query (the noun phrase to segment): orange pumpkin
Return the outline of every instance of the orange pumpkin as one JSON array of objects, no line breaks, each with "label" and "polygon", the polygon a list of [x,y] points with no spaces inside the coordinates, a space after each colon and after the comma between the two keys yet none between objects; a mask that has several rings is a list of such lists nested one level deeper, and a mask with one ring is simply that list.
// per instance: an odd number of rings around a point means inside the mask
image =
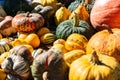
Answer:
[{"label": "orange pumpkin", "polygon": [[96,0],[94,5],[91,11],[90,17],[92,25],[93,25],[93,27],[99,30],[106,29],[100,25],[104,23],[107,24],[112,28],[120,28],[120,17],[119,19],[120,15],[120,0]]},{"label": "orange pumpkin", "polygon": [[120,61],[120,36],[119,38],[120,34],[120,29],[117,28],[111,29],[106,25],[102,25],[108,27],[108,30],[103,30],[98,32],[92,36],[88,42],[86,49],[86,53],[88,54],[92,52],[94,48],[94,50],[98,53],[101,52],[105,52],[106,54],[114,57],[118,60]]}]

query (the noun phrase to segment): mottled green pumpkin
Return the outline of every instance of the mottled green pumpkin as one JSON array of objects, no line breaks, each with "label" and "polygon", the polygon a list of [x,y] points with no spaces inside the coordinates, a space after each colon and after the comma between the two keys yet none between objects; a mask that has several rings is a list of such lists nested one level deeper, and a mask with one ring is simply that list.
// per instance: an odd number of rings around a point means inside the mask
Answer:
[{"label": "mottled green pumpkin", "polygon": [[79,19],[77,14],[75,12],[75,16],[74,14],[73,19],[69,20],[66,20],[62,22],[57,26],[56,31],[56,37],[59,38],[66,39],[70,34],[74,33],[78,33],[83,35],[88,39],[94,34],[94,30],[93,27],[90,26],[86,21],[80,20]]}]

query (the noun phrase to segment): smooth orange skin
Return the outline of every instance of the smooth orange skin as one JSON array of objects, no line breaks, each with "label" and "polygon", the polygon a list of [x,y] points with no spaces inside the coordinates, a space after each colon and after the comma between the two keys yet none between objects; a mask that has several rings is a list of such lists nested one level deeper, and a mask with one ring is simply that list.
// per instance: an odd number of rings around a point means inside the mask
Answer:
[{"label": "smooth orange skin", "polygon": [[96,0],[96,1],[91,11],[90,18],[91,23],[95,29],[100,30],[106,29],[100,25],[105,24],[106,24],[110,26],[112,28],[120,28],[120,0]]}]

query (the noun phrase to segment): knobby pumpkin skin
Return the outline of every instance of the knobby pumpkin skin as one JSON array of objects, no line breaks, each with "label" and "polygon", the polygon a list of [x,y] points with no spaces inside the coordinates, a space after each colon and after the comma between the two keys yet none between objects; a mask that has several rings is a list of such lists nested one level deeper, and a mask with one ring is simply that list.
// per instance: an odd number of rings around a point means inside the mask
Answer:
[{"label": "knobby pumpkin skin", "polygon": [[[92,36],[88,42],[86,49],[86,53],[88,54],[92,52],[94,49],[97,53],[100,52],[106,52],[106,54],[114,57],[118,60],[120,61],[120,46],[119,48],[120,44],[119,40],[120,42],[120,36],[119,38],[120,34],[120,29],[116,28],[112,29],[109,28],[109,30],[103,30],[98,32]],[[106,24],[105,26],[107,26]]]},{"label": "knobby pumpkin skin", "polygon": [[90,15],[91,23],[95,29],[100,30],[106,29],[100,25],[102,24],[105,23],[103,24],[107,24],[112,28],[120,28],[120,17],[119,19],[120,15],[120,0],[115,0],[117,1],[111,0],[96,0],[93,7]]},{"label": "knobby pumpkin skin", "polygon": [[103,54],[102,53],[99,55],[98,56],[96,52],[91,53],[93,54],[84,55],[78,59],[73,62],[70,67],[69,78],[69,80],[119,80],[120,72],[120,65],[118,61],[114,58]]},{"label": "knobby pumpkin skin", "polygon": [[44,19],[40,14],[36,13],[32,13],[26,12],[28,13],[22,13],[18,14],[13,18],[12,22],[12,26],[16,29],[18,30],[16,31],[23,32],[29,32],[34,31],[39,28],[43,26],[44,24]]}]

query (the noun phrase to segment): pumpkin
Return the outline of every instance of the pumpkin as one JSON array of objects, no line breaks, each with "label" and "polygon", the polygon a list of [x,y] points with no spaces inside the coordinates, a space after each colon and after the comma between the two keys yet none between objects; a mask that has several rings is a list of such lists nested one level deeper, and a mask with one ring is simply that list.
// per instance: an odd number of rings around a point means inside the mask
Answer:
[{"label": "pumpkin", "polygon": [[6,75],[7,75],[4,70],[0,69],[0,80],[5,80],[6,79]]},{"label": "pumpkin", "polygon": [[38,48],[39,49],[34,49],[32,53],[32,56],[35,58],[39,55],[45,52],[45,50],[44,49]]},{"label": "pumpkin", "polygon": [[65,7],[63,6],[59,8],[55,13],[55,21],[56,25],[58,25],[62,22],[69,19],[69,17],[71,13],[71,11],[70,11]]},{"label": "pumpkin", "polygon": [[120,74],[120,65],[118,61],[113,57],[108,56],[103,54],[102,53],[98,55],[94,50],[92,54],[84,55],[81,57],[72,62],[71,67],[70,65],[69,76],[69,80],[119,80],[120,76],[119,78]]},{"label": "pumpkin", "polygon": [[29,12],[33,10],[33,8],[28,2],[28,0],[10,0],[12,1],[8,0],[5,0],[5,2],[3,6],[3,7],[5,10],[8,16],[9,15],[14,16],[19,12],[17,11],[22,11],[26,12],[29,11]]},{"label": "pumpkin", "polygon": [[23,40],[30,34],[27,33],[17,32],[18,39],[23,39]]},{"label": "pumpkin", "polygon": [[120,23],[119,25],[120,21],[120,17],[119,19],[120,13],[120,8],[119,4],[120,6],[119,0],[113,1],[115,0],[104,0],[106,1],[102,0],[96,0],[93,7],[91,11],[90,17],[91,23],[95,29],[99,30],[97,31],[101,30],[106,29],[100,25],[105,24],[106,24],[110,26],[112,28],[120,28]]},{"label": "pumpkin", "polygon": [[67,80],[65,79],[69,76],[65,75],[69,73],[67,73],[68,69],[68,68],[64,60],[62,55],[62,51],[56,48],[50,48],[49,50],[39,55],[35,58],[31,67],[32,76],[34,77],[34,80],[48,80],[46,79],[51,80],[57,80],[55,79],[60,80]]},{"label": "pumpkin", "polygon": [[115,57],[117,60],[120,60],[120,46],[119,48],[120,44],[119,42],[120,38],[119,37],[120,33],[120,29],[117,28],[111,29],[108,25],[104,24],[102,26],[107,28],[107,29],[97,32],[96,34],[92,36],[90,40],[88,42],[86,49],[86,53],[88,54],[92,52],[94,48],[94,50],[98,53],[99,52],[106,52],[107,55]]},{"label": "pumpkin", "polygon": [[[0,6],[0,16],[3,17],[7,16],[7,15],[3,7],[4,6]],[[4,1],[5,0],[3,0],[3,1]]]},{"label": "pumpkin", "polygon": [[55,33],[57,38],[60,39],[58,38],[66,39],[70,34],[74,33],[78,33],[83,35],[88,39],[93,35],[95,30],[94,30],[92,26],[89,25],[86,21],[80,20],[79,19],[78,14],[74,13],[74,15],[73,19],[69,20],[66,20],[62,22],[58,25],[56,29],[56,33]]},{"label": "pumpkin", "polygon": [[33,33],[31,33],[23,40],[26,42],[34,48],[36,48],[40,46],[40,40],[37,34]]},{"label": "pumpkin", "polygon": [[84,7],[84,2],[82,2],[71,14],[69,17],[69,19],[72,19],[74,16],[74,11],[77,15],[78,14],[79,19],[82,20],[86,21],[86,22],[90,23],[89,17],[90,19],[89,14],[85,6]]},{"label": "pumpkin", "polygon": [[64,45],[65,44],[65,40],[63,39],[58,39],[54,41],[53,44],[53,45],[57,44],[61,44]]},{"label": "pumpkin", "polygon": [[86,54],[85,51],[84,51],[80,49],[76,50],[73,50],[65,53],[64,55],[64,59],[67,65],[70,67],[71,63],[82,56]]},{"label": "pumpkin", "polygon": [[12,48],[9,52],[10,52],[10,55],[18,55],[22,57],[31,65],[33,60],[32,54],[28,47],[27,47],[23,45],[18,45],[20,46],[16,46]]},{"label": "pumpkin", "polygon": [[0,67],[2,63],[9,55],[9,52],[5,52],[1,54],[0,57]]},{"label": "pumpkin", "polygon": [[74,33],[69,36],[68,37],[65,43],[65,48],[69,51],[77,49],[81,49],[85,51],[86,51],[86,46],[88,42],[88,41],[85,36],[77,33]]},{"label": "pumpkin", "polygon": [[43,35],[40,37],[40,39],[41,43],[45,44],[49,44],[54,42],[56,39],[56,38],[55,34],[51,33],[47,33]]},{"label": "pumpkin", "polygon": [[51,33],[50,29],[46,27],[42,27],[37,31],[37,35],[40,37],[45,34],[47,33]]},{"label": "pumpkin", "polygon": [[[29,78],[30,72],[30,67],[28,63],[26,62],[24,58],[18,55],[9,55],[11,56],[7,57],[1,65],[1,68],[8,74],[13,74],[16,76],[14,77],[19,76],[19,77],[24,79],[27,80],[28,76]],[[21,78],[21,80],[22,80],[22,79]]]},{"label": "pumpkin", "polygon": [[18,14],[13,18],[12,23],[12,28],[13,26],[16,30],[17,29],[18,32],[31,32],[36,30],[37,29],[38,29],[44,25],[44,19],[40,14],[36,13],[32,13],[26,12],[28,13],[22,13]]},{"label": "pumpkin", "polygon": [[17,32],[15,28],[13,28],[11,23],[13,18],[12,16],[6,16],[4,17],[0,17],[0,33],[4,36],[10,36],[14,33],[15,34]]},{"label": "pumpkin", "polygon": [[44,6],[52,6],[54,9],[55,12],[58,8],[57,3],[59,2],[56,0],[49,0],[51,1],[47,0],[33,0],[32,4],[37,4],[38,3],[43,5]]},{"label": "pumpkin", "polygon": [[0,42],[0,54],[1,54],[8,51],[13,47],[10,43],[3,39],[1,39]]}]

